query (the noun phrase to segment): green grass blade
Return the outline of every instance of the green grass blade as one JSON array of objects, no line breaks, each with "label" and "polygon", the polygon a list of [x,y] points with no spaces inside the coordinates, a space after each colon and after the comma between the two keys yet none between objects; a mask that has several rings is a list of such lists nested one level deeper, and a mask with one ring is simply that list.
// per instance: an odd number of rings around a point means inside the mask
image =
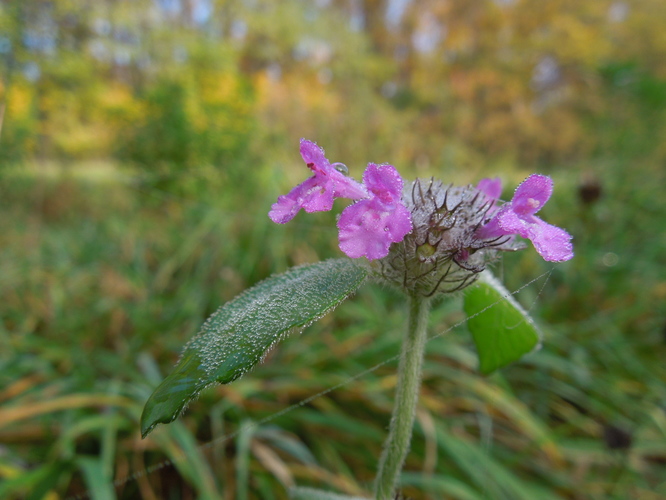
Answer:
[{"label": "green grass blade", "polygon": [[289,490],[290,499],[293,500],[367,500],[366,498],[360,497],[337,494],[312,488],[300,487],[294,487]]},{"label": "green grass blade", "polygon": [[0,498],[24,498],[27,500],[39,500],[56,490],[58,483],[64,474],[68,474],[70,467],[68,463],[59,463],[43,465],[31,470],[18,473],[15,477],[5,478],[0,482]]},{"label": "green grass blade", "polygon": [[257,364],[271,347],[291,331],[300,329],[314,322],[339,304],[358,288],[366,278],[366,272],[348,259],[335,259],[295,268],[283,274],[271,277],[259,283],[223,306],[205,322],[200,332],[188,344],[179,363],[174,370],[157,388],[146,403],[141,419],[141,430],[144,437],[159,423],[168,423],[174,420],[191,399],[197,396],[202,389],[213,383],[228,383],[238,378]]},{"label": "green grass blade", "polygon": [[402,472],[400,480],[400,487],[412,486],[417,487],[421,491],[435,495],[439,498],[445,498],[459,500],[484,500],[483,495],[475,491],[468,485],[456,478],[444,475],[429,475],[421,473],[407,472]]},{"label": "green grass blade", "polygon": [[239,434],[236,443],[237,448],[236,453],[236,471],[237,489],[236,498],[239,500],[248,500],[250,475],[250,448],[256,426],[249,420],[245,420],[241,425]]},{"label": "green grass blade", "polygon": [[79,457],[76,462],[83,474],[89,494],[92,500],[114,500],[116,497],[112,482],[107,473],[103,459],[88,457]]},{"label": "green grass blade", "polygon": [[547,500],[556,500],[557,496],[548,492],[546,488],[536,486],[516,475],[507,467],[477,444],[458,437],[448,431],[443,425],[439,425],[437,429],[438,442],[449,456],[483,493],[483,498],[503,500],[532,500],[536,498]]},{"label": "green grass blade", "polygon": [[301,442],[278,427],[271,426],[267,426],[259,429],[255,432],[255,437],[269,441],[276,447],[298,460],[302,463],[308,465],[317,465],[317,460],[309,449]]},{"label": "green grass blade", "polygon": [[167,432],[154,436],[161,449],[165,451],[173,465],[180,473],[185,478],[193,485],[200,499],[217,500],[220,496],[215,480],[215,476],[208,463],[203,451],[199,446],[193,433],[179,421],[169,427]]}]

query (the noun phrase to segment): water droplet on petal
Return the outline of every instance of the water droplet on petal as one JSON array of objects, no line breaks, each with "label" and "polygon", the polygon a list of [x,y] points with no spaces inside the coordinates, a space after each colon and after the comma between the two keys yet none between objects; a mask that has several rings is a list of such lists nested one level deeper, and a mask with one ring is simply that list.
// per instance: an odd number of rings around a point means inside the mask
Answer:
[{"label": "water droplet on petal", "polygon": [[348,175],[349,173],[348,167],[345,164],[337,162],[339,163],[333,163],[332,165],[336,170],[344,175]]}]

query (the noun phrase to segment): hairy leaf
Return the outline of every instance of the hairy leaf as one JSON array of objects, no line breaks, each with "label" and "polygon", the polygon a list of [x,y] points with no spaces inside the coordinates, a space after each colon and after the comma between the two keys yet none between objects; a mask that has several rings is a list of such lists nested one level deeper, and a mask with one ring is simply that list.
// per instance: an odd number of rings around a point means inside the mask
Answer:
[{"label": "hairy leaf", "polygon": [[286,273],[268,278],[254,286],[223,306],[205,322],[200,331],[187,345],[180,360],[174,370],[155,390],[146,404],[141,419],[141,430],[144,437],[159,423],[172,422],[187,404],[192,399],[205,387],[216,382],[226,384],[238,378],[258,363],[276,342],[292,331],[301,329],[315,321],[339,304],[359,287],[366,278],[366,272],[349,259],[335,259],[291,269]]}]

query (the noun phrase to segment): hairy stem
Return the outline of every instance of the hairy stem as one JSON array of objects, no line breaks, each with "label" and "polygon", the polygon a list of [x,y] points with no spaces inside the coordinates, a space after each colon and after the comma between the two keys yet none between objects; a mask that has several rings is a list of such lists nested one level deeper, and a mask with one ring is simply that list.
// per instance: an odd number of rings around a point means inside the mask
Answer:
[{"label": "hairy stem", "polygon": [[398,381],[393,412],[388,435],[379,464],[379,468],[375,483],[375,499],[380,500],[392,500],[395,487],[410,446],[413,425],[420,386],[423,356],[426,339],[429,304],[429,299],[415,295],[410,296],[408,329],[402,345],[400,361],[398,371]]}]

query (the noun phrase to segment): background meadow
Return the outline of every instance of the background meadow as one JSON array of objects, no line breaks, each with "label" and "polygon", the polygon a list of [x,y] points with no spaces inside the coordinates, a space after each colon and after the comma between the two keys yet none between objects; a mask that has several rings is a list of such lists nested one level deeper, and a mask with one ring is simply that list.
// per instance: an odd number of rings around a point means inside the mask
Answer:
[{"label": "background meadow", "polygon": [[439,301],[434,310],[414,439],[401,484],[406,499],[666,499],[666,196],[666,4],[661,0],[340,0],[108,0],[98,1],[2,0],[0,8],[0,498],[286,499],[289,485],[307,485],[353,495],[369,494],[392,405],[398,350],[407,312],[400,295],[372,284],[299,336],[288,337],[256,370],[230,385],[208,389],[177,421],[140,440],[138,420],[146,398],[175,363],[183,345],[217,307],[257,281],[293,265],[339,256],[334,213],[300,215],[285,227],[272,224],[266,214],[274,200],[308,175],[297,150],[301,136],[319,142],[332,161],[342,160],[358,179],[368,161],[393,163],[406,179],[435,176],[451,183],[475,183],[482,177],[502,176],[509,199],[512,187],[533,171],[553,176],[557,187],[543,218],[573,233],[576,258],[553,267],[530,250],[505,256],[495,270],[511,291],[525,286],[517,296],[544,329],[543,349],[487,378],[479,375],[459,296]]}]

